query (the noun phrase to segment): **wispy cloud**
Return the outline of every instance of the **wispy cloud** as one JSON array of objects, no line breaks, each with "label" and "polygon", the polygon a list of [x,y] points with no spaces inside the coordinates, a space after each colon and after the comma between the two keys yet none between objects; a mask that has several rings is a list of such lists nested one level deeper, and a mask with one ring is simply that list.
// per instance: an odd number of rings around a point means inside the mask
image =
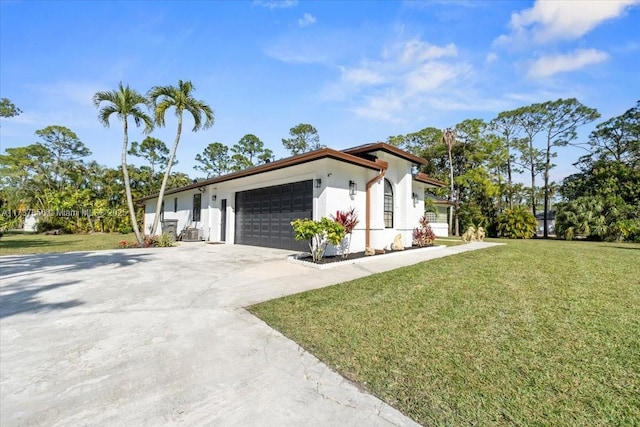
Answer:
[{"label": "wispy cloud", "polygon": [[529,69],[527,76],[532,79],[549,77],[558,73],[573,71],[581,69],[589,65],[599,63],[609,59],[609,55],[605,52],[594,49],[579,49],[571,53],[555,55],[543,56],[536,60]]},{"label": "wispy cloud", "polygon": [[457,59],[458,51],[455,44],[435,45],[418,38],[390,43],[382,48],[378,57],[365,59],[356,64],[339,66],[340,75],[338,80],[326,86],[324,93],[325,98],[334,101],[343,101],[348,104],[347,108],[360,117],[391,122],[398,122],[412,111],[418,110],[427,103],[428,99],[440,95],[454,87],[456,83],[465,79],[472,71],[472,66],[465,61]]},{"label": "wispy cloud", "polygon": [[489,64],[494,62],[498,60],[498,56],[495,52],[491,52],[487,54],[485,58],[485,64]]},{"label": "wispy cloud", "polygon": [[294,7],[298,4],[298,0],[254,0],[253,4],[262,7],[272,9],[289,8]]},{"label": "wispy cloud", "polygon": [[547,1],[537,0],[532,8],[526,9],[512,14],[509,26],[512,31],[508,34],[499,36],[494,43],[498,45],[525,45],[531,42],[542,44],[554,40],[576,40],[606,21],[622,16],[630,8],[640,4],[640,0],[591,1],[586,3],[571,1]]},{"label": "wispy cloud", "polygon": [[312,25],[316,22],[316,18],[312,15],[308,13],[304,13],[302,17],[298,19],[298,23],[299,27],[303,28]]},{"label": "wispy cloud", "polygon": [[264,53],[270,57],[286,63],[303,64],[322,64],[327,65],[331,60],[332,54],[327,48],[316,44],[308,44],[301,41],[293,43],[286,42],[280,43],[275,43],[265,48]]},{"label": "wispy cloud", "polygon": [[302,64],[319,64],[332,67],[336,67],[339,63],[339,58],[351,55],[353,51],[357,51],[354,45],[344,43],[344,40],[357,40],[358,35],[350,31],[338,30],[327,31],[323,32],[319,31],[303,31],[295,30],[286,33],[273,40],[267,40],[263,49],[264,54],[271,58],[287,63]]},{"label": "wispy cloud", "polygon": [[387,81],[387,78],[383,75],[373,70],[366,66],[362,67],[356,68],[349,68],[341,67],[342,75],[342,80],[347,83],[357,85],[376,85],[381,84]]}]

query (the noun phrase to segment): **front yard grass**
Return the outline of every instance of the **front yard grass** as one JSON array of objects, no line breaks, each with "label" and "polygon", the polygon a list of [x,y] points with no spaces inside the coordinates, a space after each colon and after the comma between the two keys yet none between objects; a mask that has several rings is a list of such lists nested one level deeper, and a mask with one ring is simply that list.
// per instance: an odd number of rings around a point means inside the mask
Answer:
[{"label": "front yard grass", "polygon": [[344,376],[357,383],[423,425],[640,425],[640,245],[534,240],[529,241],[504,241],[507,245],[443,258],[338,285],[255,305],[249,310],[314,354]]},{"label": "front yard grass", "polygon": [[26,234],[19,234],[5,233],[0,239],[0,256],[9,255],[19,255],[54,252],[88,251],[111,249],[117,249],[120,241],[136,241],[133,233],[129,234],[111,233],[77,234],[49,235],[24,233]]}]

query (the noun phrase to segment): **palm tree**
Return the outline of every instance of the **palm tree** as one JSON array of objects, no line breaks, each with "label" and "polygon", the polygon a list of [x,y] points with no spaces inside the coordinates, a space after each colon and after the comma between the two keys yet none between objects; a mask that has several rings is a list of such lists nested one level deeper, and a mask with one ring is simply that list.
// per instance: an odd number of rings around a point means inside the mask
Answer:
[{"label": "palm tree", "polygon": [[161,186],[157,203],[153,225],[150,232],[154,236],[158,225],[164,194],[180,139],[181,135],[183,119],[183,113],[185,110],[191,114],[194,121],[193,132],[211,127],[214,123],[214,115],[213,111],[209,105],[203,101],[195,99],[192,95],[195,88],[192,82],[179,80],[177,87],[173,86],[156,86],[150,89],[147,95],[154,112],[155,121],[158,126],[165,126],[165,112],[173,106],[177,120],[177,132],[174,143],[171,150],[168,163]]},{"label": "palm tree", "polygon": [[94,105],[98,108],[103,102],[107,103],[99,110],[98,119],[105,127],[109,127],[109,119],[114,112],[123,123],[124,129],[124,135],[121,158],[122,168],[128,207],[132,226],[138,244],[142,244],[143,239],[139,229],[137,221],[131,193],[130,183],[126,159],[128,144],[128,118],[132,117],[136,126],[145,125],[144,133],[150,133],[153,128],[153,122],[150,116],[141,109],[139,105],[145,105],[147,101],[145,97],[127,85],[125,88],[121,81],[117,90],[107,91],[100,91],[94,94],[93,99]]}]

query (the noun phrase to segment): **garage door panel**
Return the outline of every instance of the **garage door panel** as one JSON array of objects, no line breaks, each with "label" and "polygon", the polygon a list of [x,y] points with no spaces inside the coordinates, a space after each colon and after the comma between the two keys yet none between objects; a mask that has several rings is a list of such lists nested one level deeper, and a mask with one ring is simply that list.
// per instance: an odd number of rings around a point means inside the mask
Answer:
[{"label": "garage door panel", "polygon": [[255,245],[278,248],[308,251],[307,243],[295,241],[290,223],[293,219],[304,218],[312,218],[313,194],[312,180],[300,182],[245,191],[236,193],[236,231],[235,242],[239,244]]}]

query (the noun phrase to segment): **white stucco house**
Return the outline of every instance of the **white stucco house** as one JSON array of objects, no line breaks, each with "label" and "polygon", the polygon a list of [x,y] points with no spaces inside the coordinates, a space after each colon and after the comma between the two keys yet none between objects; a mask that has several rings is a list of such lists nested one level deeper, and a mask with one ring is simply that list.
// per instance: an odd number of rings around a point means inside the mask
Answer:
[{"label": "white stucco house", "polygon": [[[320,219],[354,207],[360,221],[352,234],[351,252],[363,251],[367,246],[376,249],[389,248],[397,234],[402,234],[402,241],[407,247],[412,245],[412,233],[424,211],[424,202],[429,190],[445,184],[422,173],[412,173],[427,160],[385,143],[374,143],[339,151],[327,148],[302,154],[166,191],[162,220],[177,220],[177,234],[186,233],[201,240],[231,244],[242,244],[304,251],[309,249],[306,242],[295,241],[290,221],[299,218]],[[145,205],[145,232],[149,232],[155,213],[157,194],[137,200]],[[433,223],[432,227],[438,236],[447,236],[446,218],[443,224]]]}]

